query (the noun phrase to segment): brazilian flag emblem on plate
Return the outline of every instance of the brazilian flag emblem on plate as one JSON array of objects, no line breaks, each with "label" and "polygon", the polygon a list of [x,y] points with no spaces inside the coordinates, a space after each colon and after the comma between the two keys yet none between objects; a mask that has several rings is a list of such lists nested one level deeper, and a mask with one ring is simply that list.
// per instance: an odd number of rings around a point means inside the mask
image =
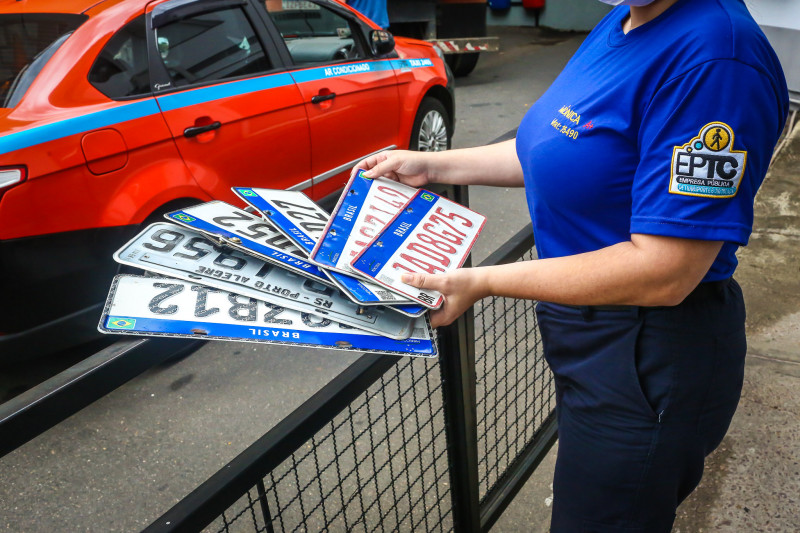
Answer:
[{"label": "brazilian flag emblem on plate", "polygon": [[252,190],[250,189],[239,189],[240,192],[243,196],[254,197],[258,195]]},{"label": "brazilian flag emblem on plate", "polygon": [[180,220],[187,223],[194,222],[196,219],[187,214],[183,213],[178,213],[173,215],[173,218]]},{"label": "brazilian flag emblem on plate", "polygon": [[107,321],[107,328],[110,329],[129,330],[133,330],[136,323],[135,319],[116,317],[109,317]]},{"label": "brazilian flag emblem on plate", "polygon": [[434,196],[428,193],[423,193],[421,196],[423,199],[430,202],[430,201],[434,201]]}]

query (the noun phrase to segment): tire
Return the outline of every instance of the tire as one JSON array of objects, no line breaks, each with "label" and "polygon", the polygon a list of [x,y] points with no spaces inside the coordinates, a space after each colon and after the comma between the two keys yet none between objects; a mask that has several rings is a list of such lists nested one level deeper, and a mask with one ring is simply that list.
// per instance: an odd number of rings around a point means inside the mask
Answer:
[{"label": "tire", "polygon": [[451,149],[453,129],[448,112],[440,101],[431,97],[424,97],[415,117],[409,146],[409,150],[422,151],[442,151]]},{"label": "tire", "polygon": [[480,53],[474,52],[476,53],[471,53],[449,54],[445,56],[445,60],[452,71],[454,76],[459,77],[463,77],[468,75],[474,70],[479,58]]}]

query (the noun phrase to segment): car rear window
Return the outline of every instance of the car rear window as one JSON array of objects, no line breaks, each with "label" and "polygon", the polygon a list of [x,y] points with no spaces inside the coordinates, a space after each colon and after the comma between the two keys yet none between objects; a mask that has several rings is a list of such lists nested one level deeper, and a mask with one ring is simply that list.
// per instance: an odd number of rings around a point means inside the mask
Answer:
[{"label": "car rear window", "polygon": [[16,106],[40,71],[70,34],[88,18],[84,15],[66,14],[6,14],[0,15],[0,107],[9,108]]}]

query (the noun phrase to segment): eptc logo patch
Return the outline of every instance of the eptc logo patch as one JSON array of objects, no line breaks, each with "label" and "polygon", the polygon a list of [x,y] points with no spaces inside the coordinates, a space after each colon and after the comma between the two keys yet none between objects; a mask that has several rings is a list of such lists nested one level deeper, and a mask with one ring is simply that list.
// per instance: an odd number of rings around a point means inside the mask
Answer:
[{"label": "eptc logo patch", "polygon": [[669,193],[714,198],[729,198],[736,195],[746,166],[747,152],[733,150],[734,142],[734,133],[731,127],[721,122],[714,122],[703,127],[698,136],[682,146],[675,146],[673,153]]}]

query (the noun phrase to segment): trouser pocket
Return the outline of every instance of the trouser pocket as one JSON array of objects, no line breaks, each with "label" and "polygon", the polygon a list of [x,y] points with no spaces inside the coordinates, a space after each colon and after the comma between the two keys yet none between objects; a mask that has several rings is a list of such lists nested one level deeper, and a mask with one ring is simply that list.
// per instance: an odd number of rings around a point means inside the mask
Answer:
[{"label": "trouser pocket", "polygon": [[[541,303],[537,310],[546,358],[559,384],[559,401],[579,416],[591,417],[596,414],[619,416],[620,420],[629,419],[651,422],[658,419],[658,415],[643,389],[637,369],[637,354],[642,325],[637,309],[599,311],[587,313],[575,308]],[[661,366],[648,363],[643,368],[648,371],[661,370]]]}]

